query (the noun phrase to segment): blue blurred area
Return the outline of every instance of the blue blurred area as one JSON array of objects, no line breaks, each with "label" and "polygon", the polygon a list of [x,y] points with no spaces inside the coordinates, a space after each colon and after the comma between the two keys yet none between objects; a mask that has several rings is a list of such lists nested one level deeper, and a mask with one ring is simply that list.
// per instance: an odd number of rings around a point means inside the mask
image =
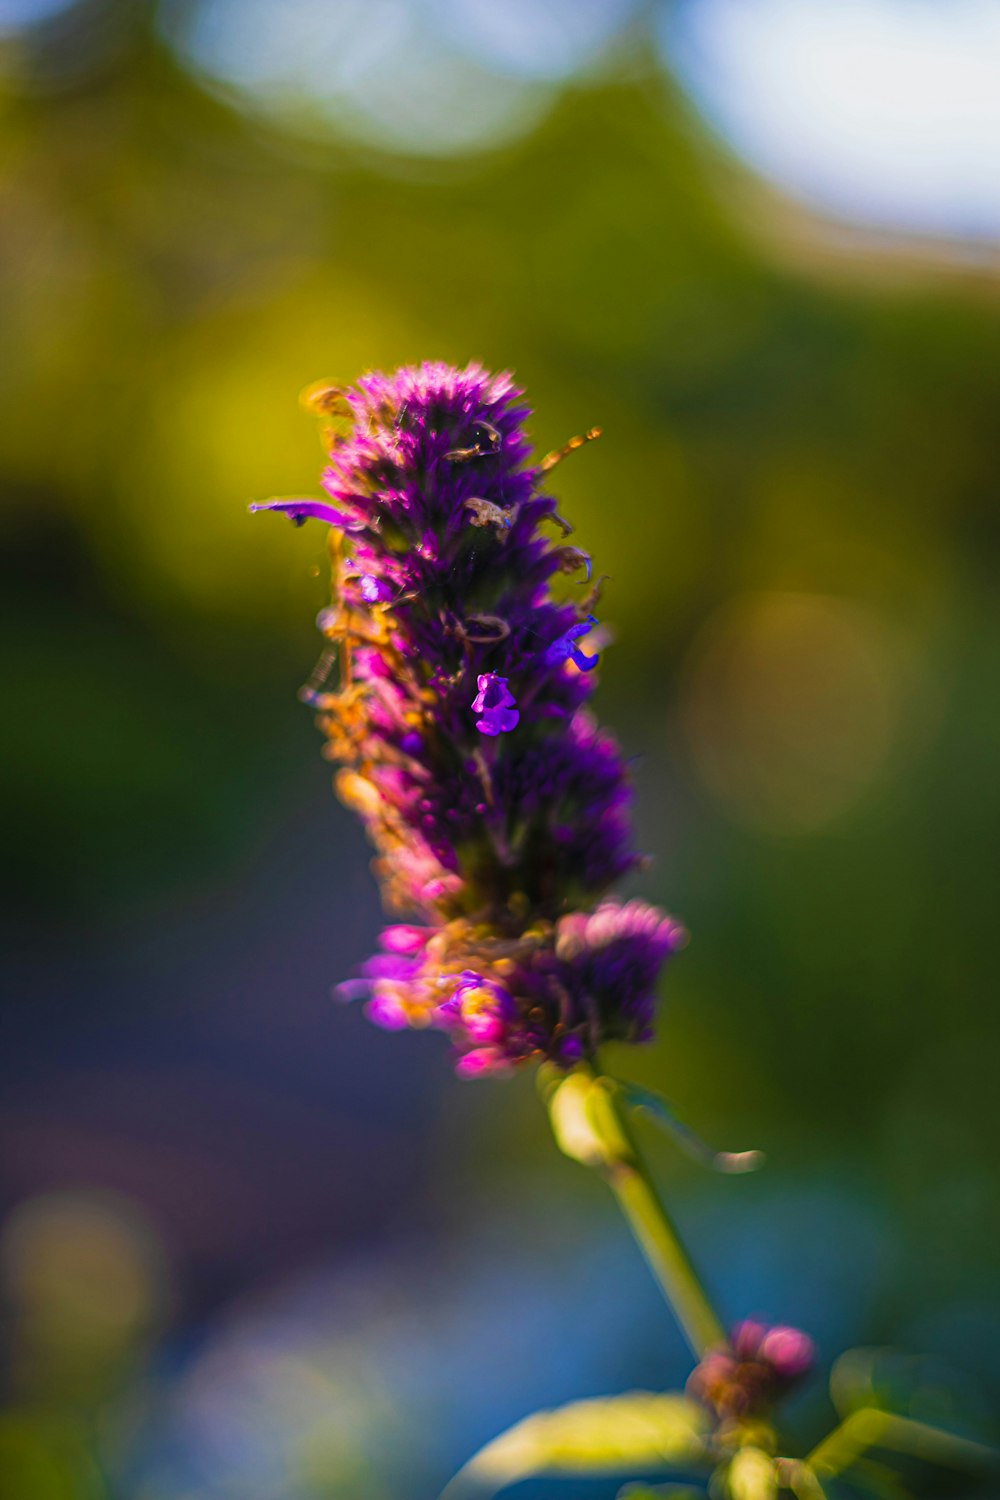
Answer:
[{"label": "blue blurred area", "polygon": [[[535,1407],[635,1387],[681,1387],[690,1367],[677,1331],[600,1182],[556,1154],[530,1078],[475,1086],[454,1081],[442,1038],[379,1033],[330,990],[370,953],[381,917],[361,833],[332,797],[318,738],[295,695],[319,652],[313,619],[329,595],[322,535],[245,514],[250,499],[315,491],[322,454],[295,398],[311,380],[432,356],[514,367],[530,391],[542,451],[599,422],[606,435],[555,472],[562,505],[607,581],[601,711],[634,757],[639,839],[655,861],[634,888],[679,913],[694,939],[669,976],[658,1043],[608,1058],[614,1070],[663,1090],[713,1144],[767,1150],[760,1176],[706,1179],[649,1129],[642,1138],[727,1320],[755,1314],[809,1328],[827,1368],[848,1344],[892,1345],[944,1361],[937,1397],[969,1431],[988,1427],[1000,1384],[996,1133],[997,509],[1000,340],[991,200],[957,214],[947,151],[924,153],[919,183],[935,213],[902,221],[873,171],[852,180],[869,207],[826,198],[752,149],[738,122],[763,118],[751,70],[725,72],[735,37],[724,4],[403,4],[78,3],[0,6],[0,290],[5,294],[1,679],[7,724],[0,1227],[6,1404],[0,1418],[0,1495],[310,1500],[431,1494],[477,1446]],[[832,1415],[819,1377],[790,1414],[803,1443],[817,1438]],[[775,67],[791,40],[756,2],[740,22]],[[887,4],[856,5],[837,57],[887,23]],[[619,1480],[519,1491],[614,1497]],[[802,139],[835,151],[828,99]],[[964,5],[951,40],[960,52],[975,18]],[[945,6],[925,5],[924,29],[946,26]],[[936,1474],[921,1493],[964,1493]],[[791,39],[807,50],[817,6]]]},{"label": "blue blurred area", "polygon": [[880,229],[995,243],[1000,228],[1000,190],[992,167],[1000,142],[1000,108],[995,84],[1000,61],[1000,9],[988,0],[912,4],[902,0],[683,0],[662,8],[661,42],[668,58],[680,67],[716,128],[756,167],[782,188],[827,212]]}]

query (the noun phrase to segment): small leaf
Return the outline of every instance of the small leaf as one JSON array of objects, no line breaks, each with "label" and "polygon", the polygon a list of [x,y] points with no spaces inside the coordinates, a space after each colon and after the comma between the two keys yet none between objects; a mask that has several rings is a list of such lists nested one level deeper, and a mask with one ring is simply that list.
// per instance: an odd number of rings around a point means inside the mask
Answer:
[{"label": "small leaf", "polygon": [[617,1085],[631,1109],[646,1111],[676,1142],[684,1152],[702,1165],[727,1174],[740,1174],[757,1170],[765,1160],[764,1153],[756,1150],[736,1152],[716,1151],[699,1137],[678,1115],[667,1099],[659,1093],[632,1083],[619,1081]]},{"label": "small leaf", "polygon": [[989,1425],[989,1411],[972,1381],[937,1357],[907,1354],[889,1347],[849,1349],[836,1360],[830,1375],[830,1392],[835,1406],[841,1417],[861,1408],[877,1408],[921,1421],[963,1427],[971,1433]]},{"label": "small leaf", "polygon": [[855,1348],[842,1353],[834,1363],[830,1376],[830,1394],[837,1410],[843,1417],[858,1409],[873,1407],[906,1415],[910,1414],[911,1399],[920,1379],[918,1358],[887,1348]]},{"label": "small leaf", "polygon": [[461,1494],[487,1495],[534,1474],[593,1475],[640,1468],[699,1465],[706,1461],[705,1435],[710,1422],[702,1408],[682,1395],[634,1392],[619,1396],[580,1401],[527,1417],[480,1450],[449,1484],[441,1500],[457,1500]]}]

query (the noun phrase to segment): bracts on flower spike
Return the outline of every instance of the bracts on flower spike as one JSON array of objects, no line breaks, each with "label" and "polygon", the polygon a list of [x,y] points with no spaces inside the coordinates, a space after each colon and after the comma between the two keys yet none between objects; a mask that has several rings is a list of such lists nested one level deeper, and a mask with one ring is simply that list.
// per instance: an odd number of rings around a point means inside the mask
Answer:
[{"label": "bracts on flower spike", "polygon": [[352,389],[324,388],[312,403],[340,424],[327,429],[330,461],[321,478],[328,500],[280,499],[253,507],[326,523],[334,534],[335,602],[318,620],[342,675],[336,688],[308,692],[340,770],[337,791],[360,814],[377,852],[375,868],[387,907],[414,924],[386,928],[379,953],[340,992],[367,997],[369,1017],[385,1027],[437,1027],[455,1043],[462,1075],[500,1072],[533,1057],[572,1067],[611,1037],[640,1042],[651,1036],[658,970],[684,938],[677,923],[637,901],[617,906],[606,894],[637,862],[629,815],[630,791],[619,746],[587,712],[599,657],[585,645],[597,622],[584,600],[564,603],[551,588],[558,574],[591,573],[590,557],[560,540],[568,527],[542,486],[552,459],[534,463],[524,427],[529,413],[509,376],[433,363],[363,377]]}]

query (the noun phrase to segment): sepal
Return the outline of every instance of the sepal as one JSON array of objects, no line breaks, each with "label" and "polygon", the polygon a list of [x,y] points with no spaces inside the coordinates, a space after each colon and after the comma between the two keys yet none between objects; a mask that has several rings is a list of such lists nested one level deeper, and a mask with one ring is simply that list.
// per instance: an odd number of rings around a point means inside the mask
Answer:
[{"label": "sepal", "polygon": [[565,1155],[588,1167],[607,1168],[617,1163],[633,1160],[632,1149],[616,1115],[610,1090],[615,1086],[602,1078],[595,1078],[588,1070],[580,1069],[567,1075],[550,1067],[540,1070],[539,1087],[547,1106],[556,1143]]}]

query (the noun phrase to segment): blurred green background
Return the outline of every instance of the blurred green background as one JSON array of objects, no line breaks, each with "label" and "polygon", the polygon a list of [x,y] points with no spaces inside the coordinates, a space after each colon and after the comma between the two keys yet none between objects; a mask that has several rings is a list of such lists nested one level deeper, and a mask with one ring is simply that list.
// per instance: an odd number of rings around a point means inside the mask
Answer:
[{"label": "blurred green background", "polygon": [[[322,532],[246,516],[250,499],[316,491],[322,455],[297,393],[310,382],[431,357],[514,369],[529,392],[542,451],[598,423],[605,436],[554,474],[562,508],[608,579],[602,613],[612,632],[598,705],[634,757],[640,841],[655,863],[633,888],[683,917],[694,940],[669,974],[657,1044],[612,1060],[622,1073],[664,1089],[692,1125],[720,1146],[765,1148],[768,1169],[752,1179],[708,1179],[651,1136],[653,1160],[728,1321],[753,1313],[812,1329],[826,1365],[849,1343],[885,1343],[944,1361],[934,1408],[974,1426],[988,1420],[1000,1387],[995,983],[1000,634],[995,592],[1000,391],[997,133],[954,57],[1000,71],[997,8],[851,0],[837,38],[858,120],[816,84],[817,120],[776,86],[829,57],[822,29],[799,36],[779,0],[673,5],[614,0],[77,1],[0,2],[0,260],[5,627],[1,635],[7,866],[0,1252],[7,1403],[0,1421],[0,1495],[287,1500],[428,1496],[476,1446],[537,1405],[686,1378],[685,1349],[601,1185],[556,1155],[528,1075],[506,1084],[459,1085],[434,1038],[381,1035],[328,994],[371,951],[380,918],[361,833],[331,796],[319,740],[294,694],[319,653],[313,618],[328,594]],[[945,72],[914,117],[898,79],[918,37]],[[818,1437],[830,1414],[819,1378],[796,1409],[802,1438]],[[605,1500],[617,1483],[544,1489]]]}]

